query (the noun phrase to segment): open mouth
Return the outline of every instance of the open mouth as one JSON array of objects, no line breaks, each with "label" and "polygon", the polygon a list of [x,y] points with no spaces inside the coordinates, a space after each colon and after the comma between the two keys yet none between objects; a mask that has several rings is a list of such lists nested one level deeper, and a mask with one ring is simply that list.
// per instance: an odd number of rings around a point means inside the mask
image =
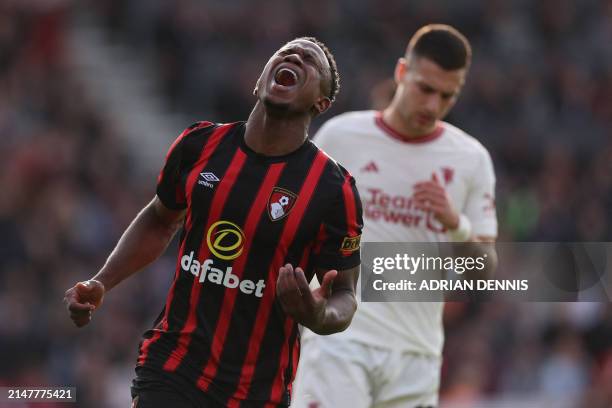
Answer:
[{"label": "open mouth", "polygon": [[297,73],[293,70],[287,67],[283,67],[277,71],[274,77],[275,82],[278,84],[286,87],[290,87],[296,85],[298,81],[298,77]]}]

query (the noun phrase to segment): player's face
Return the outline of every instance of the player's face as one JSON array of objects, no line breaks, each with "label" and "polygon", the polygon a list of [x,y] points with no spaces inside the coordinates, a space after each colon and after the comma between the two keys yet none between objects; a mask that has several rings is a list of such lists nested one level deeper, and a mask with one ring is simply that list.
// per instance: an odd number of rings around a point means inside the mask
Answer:
[{"label": "player's face", "polygon": [[395,74],[398,87],[394,98],[395,108],[412,134],[419,135],[430,133],[435,129],[437,121],[445,117],[455,103],[458,97],[465,80],[466,68],[449,71],[445,70],[429,59],[416,57],[408,61],[402,58],[398,63]]},{"label": "player's face", "polygon": [[330,101],[327,95],[329,94],[330,67],[324,52],[317,44],[306,40],[295,40],[286,44],[273,55],[266,65],[257,83],[255,92],[258,97],[267,107],[279,112],[292,113],[302,113],[314,110],[315,113],[321,113],[329,107]]}]

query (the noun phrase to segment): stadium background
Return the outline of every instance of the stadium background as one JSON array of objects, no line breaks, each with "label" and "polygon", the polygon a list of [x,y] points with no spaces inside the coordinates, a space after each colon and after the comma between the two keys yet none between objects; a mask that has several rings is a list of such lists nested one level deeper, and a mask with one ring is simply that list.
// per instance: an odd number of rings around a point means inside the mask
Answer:
[{"label": "stadium background", "polygon": [[[267,58],[283,43],[300,35],[315,35],[328,44],[336,56],[343,82],[338,102],[311,130],[329,118],[350,109],[365,109],[388,97],[388,85],[382,85],[374,97],[369,90],[389,77],[410,36],[422,23],[450,22],[466,34],[474,46],[474,63],[464,92],[448,120],[474,135],[490,150],[496,168],[500,241],[611,241],[612,229],[612,4],[611,0],[427,1],[321,0],[299,1],[99,0],[3,0],[0,6],[0,385],[72,385],[78,387],[79,407],[125,407],[129,402],[129,388],[139,337],[160,311],[173,271],[173,251],[148,269],[111,292],[91,325],[81,331],[72,327],[61,301],[67,287],[94,274],[132,217],[154,195],[155,177],[168,144],[180,130],[198,118],[225,121],[246,119],[254,100],[250,92]],[[548,398],[575,407],[612,407],[612,306],[602,303],[492,303],[447,305],[445,313],[446,342],[441,391],[443,407],[543,406]]]}]

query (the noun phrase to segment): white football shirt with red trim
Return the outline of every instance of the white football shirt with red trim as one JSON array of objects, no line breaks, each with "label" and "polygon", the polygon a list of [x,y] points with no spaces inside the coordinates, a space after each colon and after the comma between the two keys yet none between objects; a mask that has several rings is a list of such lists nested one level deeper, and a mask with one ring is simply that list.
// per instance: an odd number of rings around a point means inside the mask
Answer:
[{"label": "white football shirt with red trim", "polygon": [[[440,121],[432,134],[408,141],[388,126],[378,111],[359,111],[340,115],[325,123],[314,138],[315,143],[348,170],[355,178],[363,204],[364,224],[362,242],[431,242],[450,241],[448,234],[440,223],[431,215],[414,207],[413,184],[432,179],[434,174],[447,191],[455,208],[469,218],[474,235],[496,237],[497,227],[495,204],[495,176],[489,152],[477,140],[456,127]],[[375,303],[361,302],[349,329],[334,336],[345,336],[355,341],[422,354],[437,356],[441,354],[443,342],[442,311],[444,303],[434,302]]]}]

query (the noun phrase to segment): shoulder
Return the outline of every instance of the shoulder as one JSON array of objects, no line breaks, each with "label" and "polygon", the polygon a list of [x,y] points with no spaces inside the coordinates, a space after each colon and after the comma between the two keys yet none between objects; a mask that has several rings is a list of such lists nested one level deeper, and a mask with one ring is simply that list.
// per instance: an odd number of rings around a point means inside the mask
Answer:
[{"label": "shoulder", "polygon": [[360,127],[375,124],[376,111],[370,110],[366,111],[355,111],[343,113],[328,120],[321,128],[321,130],[326,130],[335,129],[333,130]]},{"label": "shoulder", "polygon": [[335,159],[322,149],[315,145],[319,155],[325,156],[326,162],[323,174],[323,182],[327,189],[330,189],[335,191],[342,190],[347,183],[354,183],[354,179],[351,173]]},{"label": "shoulder", "polygon": [[219,123],[208,121],[198,121],[186,128],[173,143],[171,150],[180,145],[181,150],[190,150],[194,149],[199,151],[209,139],[213,135],[222,136],[228,133],[230,129],[234,128],[242,122],[228,123]]},{"label": "shoulder", "polygon": [[471,135],[459,128],[446,122],[442,122],[442,125],[446,134],[445,136],[445,140],[453,145],[456,149],[472,156],[485,157],[490,159],[490,155],[487,149],[481,142]]},{"label": "shoulder", "polygon": [[376,111],[354,111],[341,114],[334,117],[324,123],[314,136],[313,140],[316,145],[326,150],[329,150],[337,154],[337,149],[346,146],[347,140],[354,144],[362,136],[369,136],[372,132],[372,128],[375,127],[375,119]]}]

